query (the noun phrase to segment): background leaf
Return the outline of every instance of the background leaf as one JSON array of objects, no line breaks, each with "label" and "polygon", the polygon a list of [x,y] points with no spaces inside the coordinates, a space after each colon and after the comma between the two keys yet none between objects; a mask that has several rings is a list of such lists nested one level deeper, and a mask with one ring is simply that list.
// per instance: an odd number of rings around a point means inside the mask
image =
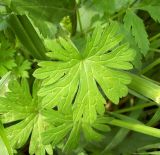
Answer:
[{"label": "background leaf", "polygon": [[132,31],[132,35],[135,37],[135,41],[136,41],[138,46],[141,50],[141,53],[144,55],[146,55],[149,49],[149,44],[147,32],[146,32],[144,24],[141,18],[136,15],[132,10],[127,10],[125,15],[124,18],[124,24],[126,28],[129,32],[130,29]]}]

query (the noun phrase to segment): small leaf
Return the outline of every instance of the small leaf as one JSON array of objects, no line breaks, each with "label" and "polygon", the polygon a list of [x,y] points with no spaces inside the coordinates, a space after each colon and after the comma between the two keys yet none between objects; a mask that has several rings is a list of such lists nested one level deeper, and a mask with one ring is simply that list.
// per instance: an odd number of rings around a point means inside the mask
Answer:
[{"label": "small leaf", "polygon": [[16,51],[15,51],[10,42],[6,40],[3,36],[0,35],[1,39],[0,37],[0,77],[7,73],[10,70],[14,67],[16,66],[16,64],[14,60],[14,55]]},{"label": "small leaf", "polygon": [[124,24],[126,28],[129,32],[130,29],[132,32],[132,34],[135,38],[135,40],[138,46],[141,50],[141,53],[144,55],[146,55],[149,49],[149,46],[148,35],[145,29],[144,23],[143,23],[142,19],[137,16],[133,11],[129,10],[127,10],[125,15],[124,18]]},{"label": "small leaf", "polygon": [[24,60],[24,59],[21,55],[17,55],[16,60],[15,59],[17,66],[18,67],[13,68],[13,71],[12,71],[16,76],[17,77],[28,78],[29,77],[28,72],[28,71],[31,67],[31,62],[27,61],[29,60]]}]

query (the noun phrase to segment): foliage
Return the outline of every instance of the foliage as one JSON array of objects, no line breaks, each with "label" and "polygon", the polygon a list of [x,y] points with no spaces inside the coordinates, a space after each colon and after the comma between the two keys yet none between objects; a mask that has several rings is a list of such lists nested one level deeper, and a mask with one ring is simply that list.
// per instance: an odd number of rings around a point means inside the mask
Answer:
[{"label": "foliage", "polygon": [[160,50],[160,33],[159,29],[160,19],[160,0],[154,0],[63,0],[59,1],[41,0],[32,1],[22,0],[1,0],[0,3],[0,153],[8,155],[17,154],[23,155],[28,154],[43,155],[47,154],[51,155],[55,154],[60,155],[116,155],[139,154],[159,154],[159,140],[160,136],[159,123],[160,118],[158,105],[160,104],[160,74],[159,70],[160,62],[159,54]]}]

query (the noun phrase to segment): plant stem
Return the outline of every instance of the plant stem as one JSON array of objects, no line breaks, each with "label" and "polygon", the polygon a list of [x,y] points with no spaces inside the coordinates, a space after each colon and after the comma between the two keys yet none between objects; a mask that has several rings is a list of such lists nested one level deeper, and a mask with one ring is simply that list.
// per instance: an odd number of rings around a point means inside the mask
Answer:
[{"label": "plant stem", "polygon": [[139,132],[144,134],[149,135],[160,138],[160,130],[156,128],[151,127],[141,124],[135,123],[133,124],[132,122],[128,122],[116,119],[114,119],[110,121],[109,120],[108,124],[124,128],[129,129],[133,131]]},{"label": "plant stem", "polygon": [[160,49],[158,49],[150,48],[150,51],[156,52],[160,53]]},{"label": "plant stem", "polygon": [[115,113],[123,113],[136,110],[141,109],[155,105],[158,105],[154,102],[150,102],[150,103],[139,104],[135,106],[123,109],[115,111]]},{"label": "plant stem", "polygon": [[146,67],[141,71],[141,74],[144,74],[150,70],[154,67],[158,65],[159,63],[160,65],[160,58],[159,58],[153,62]]},{"label": "plant stem", "polygon": [[11,13],[7,21],[10,26],[17,36],[20,41],[24,46],[27,50],[29,54],[33,56],[34,58],[42,60],[47,60],[47,58],[45,54],[46,52],[46,50],[43,44],[43,43],[36,32],[34,28],[27,17],[28,16],[22,15],[24,16],[16,16],[18,15]]},{"label": "plant stem", "polygon": [[160,86],[157,84],[156,84],[152,81],[146,78],[140,76],[134,75],[136,74],[129,73],[129,76],[131,76],[132,80],[130,84],[129,83],[129,87],[132,91],[133,90],[142,95],[150,99],[151,99],[157,103],[160,104]]},{"label": "plant stem", "polygon": [[150,42],[160,37],[160,33],[159,33],[155,35],[149,39]]},{"label": "plant stem", "polygon": [[117,14],[114,15],[109,19],[113,20],[122,15],[126,12],[126,9],[122,9],[122,10],[117,13]]}]

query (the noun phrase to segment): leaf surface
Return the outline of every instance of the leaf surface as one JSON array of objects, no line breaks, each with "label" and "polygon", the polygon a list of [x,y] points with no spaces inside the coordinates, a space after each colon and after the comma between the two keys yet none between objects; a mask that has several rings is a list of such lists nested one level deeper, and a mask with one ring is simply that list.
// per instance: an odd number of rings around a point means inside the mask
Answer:
[{"label": "leaf surface", "polygon": [[143,55],[147,55],[145,54],[147,53],[149,49],[149,45],[148,36],[147,32],[146,32],[144,24],[141,18],[136,15],[132,10],[127,10],[125,15],[124,18],[124,24],[126,28],[128,31],[131,30],[132,34],[135,38],[135,40],[138,46],[141,50],[141,52]]},{"label": "leaf surface", "polygon": [[69,113],[73,102],[73,117],[74,121],[78,121],[83,117],[84,120],[91,123],[97,118],[97,114],[104,114],[104,108],[105,100],[103,96],[98,87],[99,85],[107,97],[113,102],[117,104],[120,98],[128,94],[128,90],[126,85],[130,83],[131,79],[123,70],[128,70],[133,68],[131,62],[134,58],[134,51],[129,48],[128,44],[120,44],[122,40],[122,36],[118,34],[118,26],[116,23],[112,23],[103,29],[99,24],[90,37],[89,35],[87,41],[84,51],[79,51],[72,42],[71,40],[66,40],[60,37],[57,41],[55,40],[46,40],[46,47],[51,51],[47,54],[53,61],[43,61],[39,63],[40,68],[35,71],[34,74],[35,77],[43,80],[42,87],[39,92],[39,95],[44,97],[42,103],[44,107],[53,107],[58,106],[59,110],[65,113]]},{"label": "leaf surface", "polygon": [[10,142],[13,149],[18,149],[25,145],[31,134],[30,146],[29,147],[29,151],[31,155],[35,154],[36,155],[45,155],[47,150],[50,155],[53,154],[51,145],[43,145],[42,140],[41,134],[45,131],[49,124],[43,120],[43,116],[41,115],[41,111],[43,108],[41,105],[41,99],[37,96],[37,92],[39,88],[39,82],[36,81],[33,86],[33,92],[31,95],[28,83],[26,79],[21,79],[23,80],[19,83],[18,81],[14,80],[9,83],[9,89],[10,91],[6,93],[4,97],[0,97],[0,110],[1,118],[4,124],[7,123],[11,123],[11,125],[10,125],[5,129]]}]

